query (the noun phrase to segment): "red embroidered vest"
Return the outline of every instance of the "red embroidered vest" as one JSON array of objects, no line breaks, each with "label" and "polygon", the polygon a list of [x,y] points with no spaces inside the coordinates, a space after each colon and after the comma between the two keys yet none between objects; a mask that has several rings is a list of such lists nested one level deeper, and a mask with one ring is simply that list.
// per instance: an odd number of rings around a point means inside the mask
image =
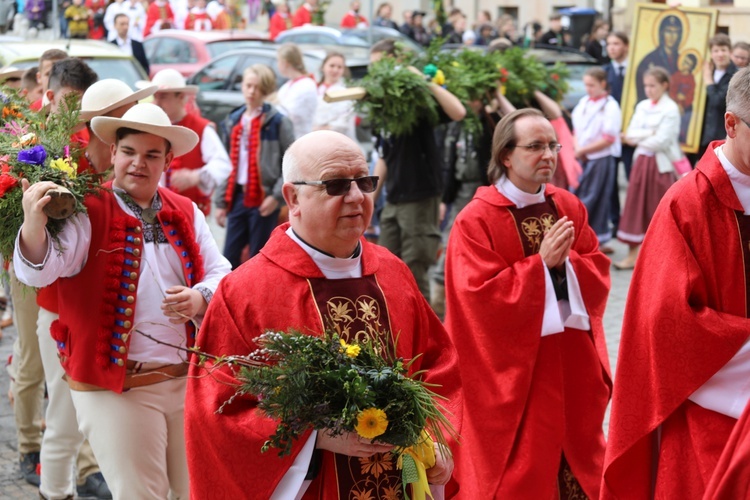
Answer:
[{"label": "red embroidered vest", "polygon": [[[122,393],[128,355],[129,342],[137,305],[137,293],[141,269],[140,262],[143,252],[142,226],[138,219],[127,214],[121,209],[113,193],[104,191],[101,197],[91,196],[85,200],[92,227],[91,240],[86,264],[78,275],[58,280],[60,316],[52,325],[51,334],[56,342],[61,363],[68,377],[76,381],[98,386],[118,393]],[[180,258],[186,286],[191,287],[202,280],[204,273],[203,260],[195,236],[192,204],[189,199],[160,188],[159,193],[164,207],[156,214],[169,243]],[[194,346],[195,333],[189,322],[186,327],[187,347]],[[111,188],[111,182],[104,185]],[[152,282],[143,286],[153,286]],[[149,307],[159,307],[150,303]]]},{"label": "red embroidered vest", "polygon": [[242,147],[243,118],[241,118],[233,128],[230,137],[230,158],[233,168],[228,180],[227,189],[225,196],[228,210],[231,210],[237,181],[238,173],[240,168],[247,168],[248,174],[244,192],[243,204],[247,207],[259,207],[265,197],[265,193],[262,183],[262,176],[259,162],[261,143],[261,128],[264,115],[262,114],[250,120],[249,140],[247,158],[248,163],[247,167],[239,165],[240,152]]},{"label": "red embroidered vest", "polygon": [[197,187],[190,188],[184,191],[178,191],[171,185],[170,181],[171,173],[177,170],[184,169],[189,169],[193,170],[202,168],[204,166],[201,148],[201,144],[203,132],[206,126],[210,126],[210,121],[203,118],[194,113],[188,113],[181,121],[175,124],[193,130],[201,139],[194,149],[188,153],[179,157],[174,158],[166,175],[166,184],[169,189],[189,198],[196,203],[201,211],[207,215],[210,213],[211,203],[211,196],[205,194]]}]

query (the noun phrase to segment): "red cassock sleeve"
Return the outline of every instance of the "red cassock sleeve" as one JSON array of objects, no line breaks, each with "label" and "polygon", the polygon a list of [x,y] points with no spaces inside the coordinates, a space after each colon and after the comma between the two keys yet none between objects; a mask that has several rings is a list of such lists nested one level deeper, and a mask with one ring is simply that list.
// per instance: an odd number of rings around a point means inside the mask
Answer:
[{"label": "red cassock sleeve", "polygon": [[[465,404],[461,447],[457,451],[456,475],[461,487],[461,498],[489,498],[497,491],[513,445],[526,402],[539,346],[545,302],[545,284],[544,264],[539,253],[525,258],[514,221],[506,207],[512,205],[498,194],[494,185],[483,189],[458,217],[451,231],[446,267],[446,326],[459,354],[462,380]],[[600,253],[595,235],[587,223],[585,208],[571,195],[548,186],[561,217],[566,215],[575,222],[576,238],[570,260],[576,272],[591,321],[595,341],[605,372],[609,370],[601,323],[609,287],[609,259]]]},{"label": "red cassock sleeve", "polygon": [[654,486],[652,476],[655,467],[656,429],[694,392],[731,359],[748,337],[750,322],[745,316],[745,283],[737,268],[743,260],[734,211],[718,198],[713,186],[729,182],[722,170],[716,179],[709,180],[699,168],[671,188],[661,202],[651,223],[639,256],[628,294],[620,346],[601,498],[649,498]]},{"label": "red cassock sleeve", "polygon": [[[256,400],[251,396],[235,397],[231,403],[224,405],[222,413],[216,411],[236,393],[236,378],[227,367],[212,371],[208,362],[210,375],[196,366],[191,366],[185,407],[187,449],[192,498],[268,498],[293,462],[309,434],[295,441],[291,455],[281,458],[274,449],[261,453],[261,446],[276,429],[277,422],[262,415],[256,408]],[[287,331],[290,327],[320,333],[322,324],[306,278],[295,273],[312,269],[319,272],[298,245],[277,229],[261,254],[234,271],[222,281],[210,303],[197,343],[201,351],[219,355],[247,355],[257,347],[251,340],[267,330]],[[407,267],[381,247],[365,244],[363,266],[368,275],[374,273],[386,299],[393,335],[398,336],[397,353],[407,360],[421,354],[412,366],[412,371],[426,370],[425,381],[439,386],[431,389],[447,399],[442,402],[456,431],[460,431],[462,413],[461,386],[457,355],[445,330],[420,293]],[[456,492],[457,486],[454,480],[447,488],[448,496]],[[319,474],[332,474],[323,469]]]}]

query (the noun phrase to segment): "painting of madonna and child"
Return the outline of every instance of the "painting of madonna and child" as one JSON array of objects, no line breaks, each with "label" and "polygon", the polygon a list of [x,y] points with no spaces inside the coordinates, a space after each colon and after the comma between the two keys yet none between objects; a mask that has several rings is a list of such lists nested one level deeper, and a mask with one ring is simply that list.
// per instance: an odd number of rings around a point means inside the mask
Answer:
[{"label": "painting of madonna and child", "polygon": [[669,97],[677,103],[681,113],[680,140],[683,151],[690,153],[698,152],[700,143],[707,88],[703,83],[703,66],[709,58],[708,40],[715,34],[718,12],[714,9],[688,8],[674,8],[661,4],[637,4],[636,9],[630,55],[622,99],[623,124],[628,124],[636,104],[646,98],[642,77],[649,69],[656,66],[664,68],[670,76],[670,86]]}]

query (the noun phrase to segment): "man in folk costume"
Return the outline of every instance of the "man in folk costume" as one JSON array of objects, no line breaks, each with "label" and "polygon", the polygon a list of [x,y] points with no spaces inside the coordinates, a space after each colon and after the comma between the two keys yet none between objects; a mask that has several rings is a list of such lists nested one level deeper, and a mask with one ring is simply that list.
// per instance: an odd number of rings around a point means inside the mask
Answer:
[{"label": "man in folk costume", "polygon": [[165,176],[166,187],[191,199],[207,216],[211,208],[211,194],[215,187],[226,180],[232,169],[229,157],[215,129],[214,124],[195,113],[190,113],[187,109],[189,98],[197,94],[199,88],[194,85],[187,85],[184,77],[175,69],[164,69],[155,74],[151,83],[158,87],[154,97],[154,103],[163,109],[173,124],[193,130],[200,138],[199,143],[186,154],[173,160]]},{"label": "man in folk costume", "polygon": [[296,27],[312,24],[312,13],[316,10],[317,6],[317,0],[307,0],[298,8],[293,17],[293,26]]},{"label": "man in folk costume", "polygon": [[748,334],[750,330],[750,293],[746,287],[750,257],[750,131],[750,70],[744,69],[732,78],[727,95],[725,119],[726,141],[712,141],[695,170],[671,187],[661,202],[650,225],[631,281],[620,347],[602,489],[602,498],[702,498],[737,420],[750,399],[747,383],[750,373]]},{"label": "man in folk costume", "polygon": [[[260,254],[229,275],[216,292],[198,342],[203,351],[216,355],[248,354],[256,348],[253,339],[268,329],[285,331],[291,328],[319,336],[329,324],[357,333],[359,342],[374,334],[391,343],[397,338],[397,355],[407,360],[419,355],[412,369],[425,371],[425,381],[439,385],[433,389],[447,398],[444,403],[457,430],[460,426],[461,400],[456,356],[447,334],[419,291],[407,267],[384,248],[366,242],[362,237],[373,212],[373,201],[366,193],[375,191],[377,177],[368,177],[368,166],[358,145],[341,133],[317,130],[294,142],[284,157],[284,197],[289,208],[291,223],[278,228]],[[217,368],[208,362],[209,375],[199,366],[192,367],[187,399],[186,429],[191,436],[188,446],[192,498],[211,498],[218,490],[225,498],[243,498],[251,491],[254,498],[306,498],[335,499],[364,498],[363,483],[376,497],[402,498],[400,474],[389,445],[375,444],[348,433],[334,438],[326,432],[308,432],[294,444],[291,454],[282,458],[272,453],[261,454],[261,446],[278,424],[258,411],[253,395],[238,396],[218,414],[216,410],[234,394],[235,373],[227,366]],[[449,482],[453,460],[440,450],[436,465],[426,471],[429,482],[438,486]],[[352,307],[355,312],[345,317],[332,315],[332,307]],[[374,304],[374,308],[362,308],[366,303]],[[240,448],[243,456],[234,454]]]},{"label": "man in folk costume", "polygon": [[46,193],[55,184],[41,181],[31,186],[23,179],[24,222],[17,240],[13,261],[19,280],[36,288],[57,281],[59,292],[59,319],[50,326],[76,411],[79,428],[90,443],[114,498],[166,498],[171,489],[174,497],[188,498],[188,481],[183,426],[185,378],[188,367],[176,345],[194,346],[195,323],[200,321],[220,279],[229,272],[229,265],[219,252],[202,214],[190,200],[158,186],[160,177],[174,157],[186,153],[198,143],[197,134],[183,127],[172,126],[164,111],[151,104],[137,104],[120,118],[94,117],[91,129],[105,142],[110,144],[115,178],[100,195],[86,198],[87,213],[72,216],[54,243],[45,230],[47,219],[43,209],[51,198]]},{"label": "man in folk costume", "polygon": [[462,384],[473,389],[465,391],[461,446],[456,451],[456,477],[461,485],[461,498],[598,498],[605,445],[602,424],[610,395],[611,379],[602,323],[609,287],[609,259],[598,251],[598,239],[588,224],[585,207],[574,195],[550,185],[560,147],[550,122],[537,110],[525,109],[509,113],[495,128],[489,175],[491,186],[480,187],[472,200],[456,219],[447,245],[446,278],[446,325],[459,355]]},{"label": "man in folk costume", "polygon": [[146,24],[143,32],[143,36],[146,37],[153,32],[156,32],[165,29],[172,28],[175,24],[175,17],[171,7],[167,0],[156,0],[149,5],[146,15]]},{"label": "man in folk costume", "polygon": [[204,31],[211,31],[213,28],[212,20],[206,9],[206,0],[197,0],[196,4],[189,12],[185,24],[185,30]]}]

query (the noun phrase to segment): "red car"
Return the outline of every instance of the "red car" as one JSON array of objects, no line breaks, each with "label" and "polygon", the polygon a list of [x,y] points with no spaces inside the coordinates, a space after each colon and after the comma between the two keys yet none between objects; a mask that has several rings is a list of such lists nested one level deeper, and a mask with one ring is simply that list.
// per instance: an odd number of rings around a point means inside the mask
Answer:
[{"label": "red car", "polygon": [[150,77],[162,69],[169,68],[175,69],[187,78],[210,61],[219,55],[235,49],[270,43],[267,33],[252,30],[238,31],[202,31],[164,30],[152,34],[144,40],[144,47],[150,67]]}]

